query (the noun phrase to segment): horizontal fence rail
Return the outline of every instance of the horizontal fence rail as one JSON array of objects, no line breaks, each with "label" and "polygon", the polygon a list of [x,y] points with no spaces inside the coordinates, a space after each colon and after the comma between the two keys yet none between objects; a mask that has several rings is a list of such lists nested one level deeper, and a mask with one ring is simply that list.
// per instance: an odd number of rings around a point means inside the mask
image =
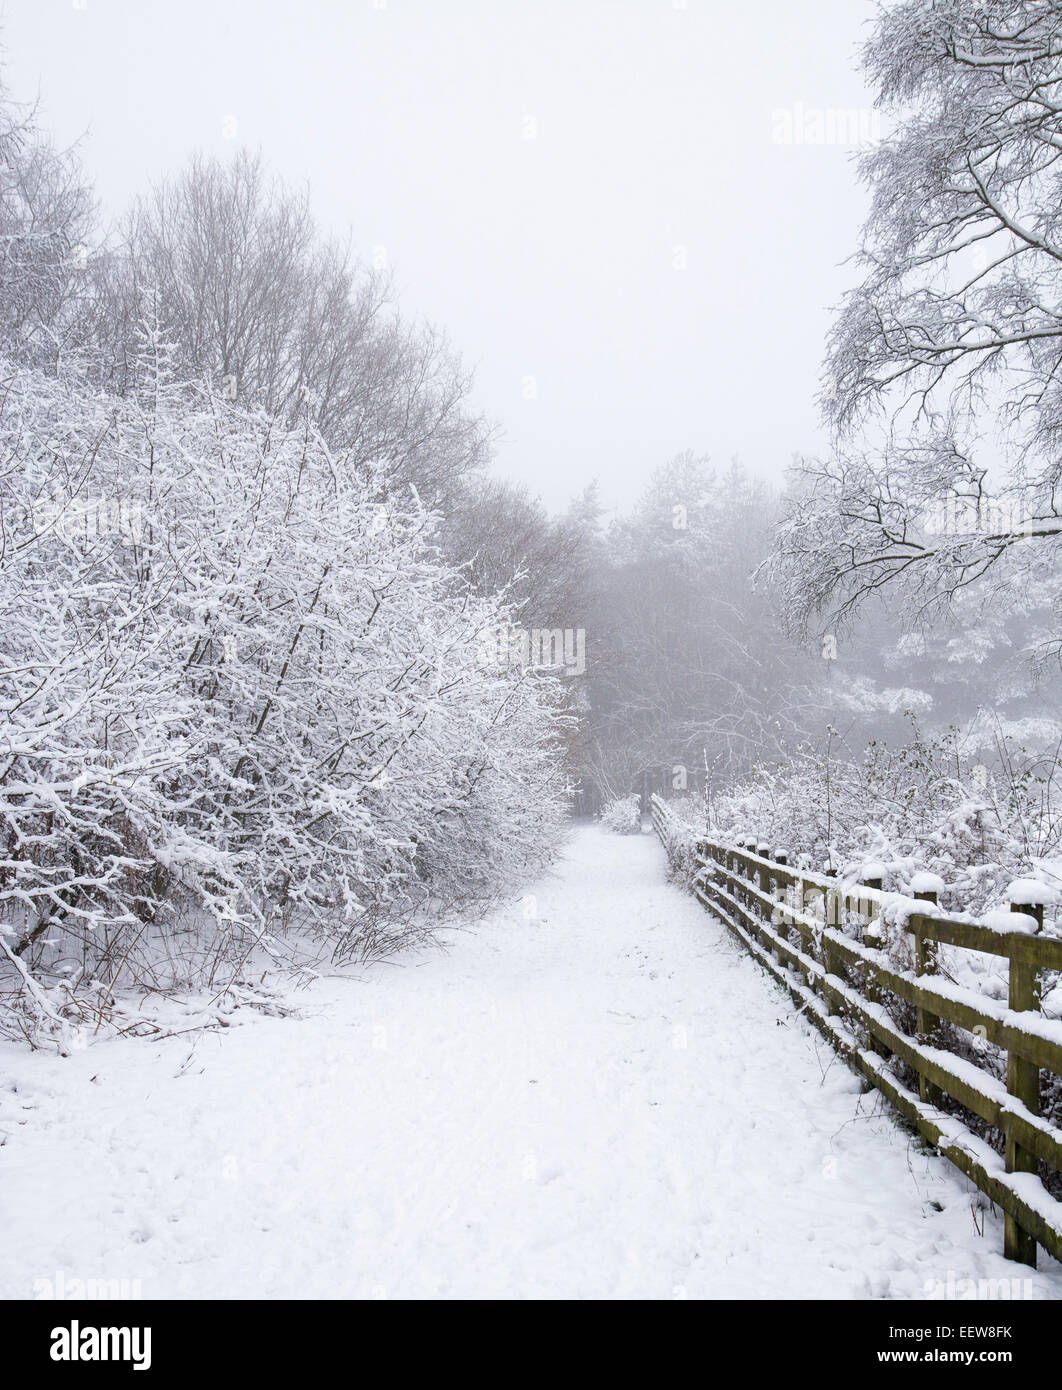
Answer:
[{"label": "horizontal fence rail", "polygon": [[[1024,901],[979,923],[942,912],[931,889],[906,898],[882,892],[879,879],[853,884],[795,869],[765,844],[729,843],[693,836],[693,894],[720,918],[746,950],[779,981],[846,1061],[893,1104],[900,1114],[1004,1212],[1006,1256],[1035,1266],[1038,1244],[1062,1260],[1062,1205],[1040,1181],[1040,1164],[1062,1174],[1062,1131],[1039,1114],[1041,1070],[1062,1076],[1062,1023],[1041,1016],[1039,987],[1042,971],[1062,971],[1062,938],[1043,934],[1043,904]],[[962,987],[935,972],[939,944],[985,953],[1009,961],[1009,995],[1005,1003]],[[938,1035],[942,1022],[996,1047],[1006,1056],[1006,1082],[977,1062],[944,1047]],[[692,834],[655,795],[650,803],[654,828],[670,854],[677,832],[688,840]],[[903,969],[884,949],[886,929],[908,933],[912,970]],[[959,1106],[1005,1136],[1004,1157],[968,1126],[954,1108]],[[900,1000],[913,1027],[902,1028],[893,1016]],[[908,1085],[893,1061],[905,1064],[915,1079]]]}]

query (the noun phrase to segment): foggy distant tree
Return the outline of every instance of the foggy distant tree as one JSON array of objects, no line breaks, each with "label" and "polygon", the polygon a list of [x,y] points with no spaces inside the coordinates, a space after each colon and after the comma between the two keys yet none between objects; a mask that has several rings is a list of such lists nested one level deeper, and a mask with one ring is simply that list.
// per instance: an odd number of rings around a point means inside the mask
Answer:
[{"label": "foggy distant tree", "polygon": [[526,486],[498,478],[474,477],[461,483],[454,495],[443,530],[443,549],[451,561],[463,569],[475,593],[492,594],[504,591],[518,618],[531,627],[584,627],[587,619],[587,595],[601,547],[597,532],[600,509],[593,484],[562,514],[554,517]]},{"label": "foggy distant tree", "polygon": [[262,407],[289,424],[308,408],[324,437],[356,466],[382,466],[397,484],[415,483],[425,502],[435,502],[458,478],[482,465],[489,453],[490,432],[481,417],[467,407],[470,378],[442,334],[429,326],[403,323],[394,306],[389,275],[356,262],[348,248],[319,234],[305,193],[295,193],[270,176],[261,157],[241,150],[228,162],[196,156],[181,174],[161,181],[139,199],[123,225],[121,243],[100,276],[105,338],[110,336],[110,388],[128,390],[135,356],[137,324],[154,313],[176,346],[180,373],[204,381],[227,398]]},{"label": "foggy distant tree", "polygon": [[90,237],[95,213],[94,199],[73,152],[59,150],[39,129],[34,109],[19,108],[0,86],[0,341],[9,357],[54,369],[70,337],[79,299],[86,289]]},{"label": "foggy distant tree", "polygon": [[1058,740],[1053,728],[1059,714],[1057,680],[1021,656],[1036,646],[1051,610],[1011,613],[998,604],[987,607],[969,594],[958,594],[945,621],[914,623],[894,593],[888,589],[862,606],[857,623],[827,631],[811,648],[822,651],[823,701],[829,711],[828,722],[839,731],[855,757],[872,739],[898,747],[910,738],[910,717],[916,716],[929,736],[941,736],[954,725],[973,739],[977,731],[1001,723],[1008,737],[1042,746]]},{"label": "foggy distant tree", "polygon": [[685,453],[655,473],[636,509],[612,528],[589,645],[588,672],[595,738],[592,764],[612,795],[628,790],[614,784],[628,775],[684,767],[691,782],[703,772],[706,758],[722,777],[746,769],[767,754],[781,752],[815,726],[822,709],[815,692],[823,674],[808,652],[785,638],[769,591],[753,589],[752,576],[770,547],[775,506],[764,488],[735,468],[718,477],[703,460]]},{"label": "foggy distant tree", "polygon": [[[849,616],[884,586],[902,587],[911,614],[940,613],[965,589],[998,604],[1031,593],[1037,607],[1060,609],[1059,559],[1062,554],[1062,137],[1062,5],[1056,0],[951,0],[946,4],[907,0],[884,9],[864,53],[864,67],[883,107],[895,117],[894,133],[862,157],[862,173],[873,195],[860,253],[861,283],[848,294],[831,337],[823,399],[838,442],[831,458],[804,463],[796,479],[777,558],[795,620],[806,623],[820,611]],[[1057,624],[1047,644],[1062,637]]]}]

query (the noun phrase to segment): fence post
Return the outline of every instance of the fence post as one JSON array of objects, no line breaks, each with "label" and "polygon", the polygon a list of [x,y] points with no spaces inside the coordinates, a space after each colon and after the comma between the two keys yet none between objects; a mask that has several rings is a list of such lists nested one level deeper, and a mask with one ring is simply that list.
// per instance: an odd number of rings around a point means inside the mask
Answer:
[{"label": "fence post", "polygon": [[[884,943],[880,919],[880,909],[876,909],[872,900],[864,899],[864,929],[863,938],[865,947],[879,951]],[[876,1005],[881,1003],[881,993],[877,980],[877,973],[874,968],[868,965],[866,969],[865,992],[868,1003]],[[870,1048],[879,1056],[886,1057],[890,1055],[889,1050],[880,1040],[872,1036],[868,1040]],[[880,892],[884,886],[882,877],[871,876],[864,880],[864,886]]]},{"label": "fence post", "polygon": [[[742,869],[741,874],[743,882],[742,894],[741,894],[744,905],[749,912],[753,912],[757,905],[748,886],[753,872],[751,867],[747,866]],[[747,836],[742,845],[746,855],[755,854],[757,841]],[[758,937],[758,932],[754,930],[754,934]]]},{"label": "fence post", "polygon": [[[822,945],[823,963],[826,974],[834,976],[843,981],[843,960],[835,956],[824,933],[832,926],[840,927],[841,921],[840,902],[837,889],[828,887],[823,891],[824,931]],[[839,1006],[831,996],[827,1000],[829,1014],[836,1014],[840,1012]],[[837,878],[837,869],[832,867],[825,867],[824,874],[827,879]]]},{"label": "fence post", "polygon": [[[755,870],[756,881],[760,892],[767,897],[772,897],[772,882],[769,868],[765,865],[760,865]],[[751,908],[754,912],[756,919],[769,922],[769,911],[761,901],[750,896]],[[761,845],[754,841],[750,841],[750,852],[755,853],[759,858],[770,858],[770,847],[766,845]],[[767,944],[757,929],[756,935],[763,945]]]},{"label": "fence post", "polygon": [[[760,892],[767,896],[771,896],[771,877],[769,869],[765,865],[760,865],[755,872]],[[770,853],[769,846],[758,846],[755,852],[759,857],[768,858]],[[762,904],[757,904],[761,916],[764,910]]]},{"label": "fence post", "polygon": [[[769,869],[761,868],[759,877],[760,889],[774,902],[777,898],[777,883]],[[763,912],[766,923],[778,933],[779,923],[775,910],[764,907]],[[776,962],[781,969],[785,969],[781,948],[768,941],[764,944],[773,952]],[[755,850],[761,858],[774,859],[770,845],[760,843]]]},{"label": "fence post", "polygon": [[[915,947],[915,970],[918,977],[935,974],[937,970],[937,953],[935,941],[928,937],[919,923],[914,929]],[[939,1017],[919,1005],[916,1009],[916,1038],[921,1043],[932,1045],[939,1022]],[[921,1101],[939,1107],[943,1098],[940,1089],[919,1073],[919,1095]],[[936,905],[939,899],[937,890],[918,890],[913,893],[914,899]]]},{"label": "fence post", "polygon": [[[1009,966],[1009,1008],[1013,1013],[1038,1009],[1040,1000],[1038,968],[1028,959],[1017,959],[1011,956]],[[1009,1093],[1019,1100],[1034,1114],[1039,1114],[1039,1067],[1012,1051],[1008,1051],[1007,1066],[1007,1088]],[[1035,1267],[1037,1262],[1037,1244],[1035,1238],[1019,1226],[1013,1217],[1005,1215],[1004,1252],[1006,1257]],[[1037,1173],[1038,1165],[1035,1155],[1021,1147],[1008,1132],[1006,1140],[1006,1172]],[[1011,900],[1011,911],[1032,917],[1036,923],[1035,931],[1039,933],[1043,928],[1044,903],[1022,903]]]},{"label": "fence post", "polygon": [[[788,901],[788,891],[786,883],[782,880],[776,880],[776,888],[773,896],[778,903],[784,907]],[[779,934],[785,935],[788,940],[788,928],[782,913],[778,912],[772,915],[774,925]],[[784,851],[778,851],[774,857],[779,866],[784,868],[788,863],[788,854]]]}]

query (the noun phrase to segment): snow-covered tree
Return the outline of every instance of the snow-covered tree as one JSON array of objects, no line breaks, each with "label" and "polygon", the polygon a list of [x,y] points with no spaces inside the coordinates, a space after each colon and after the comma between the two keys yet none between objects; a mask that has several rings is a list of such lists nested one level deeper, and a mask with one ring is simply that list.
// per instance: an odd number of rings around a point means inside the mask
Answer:
[{"label": "snow-covered tree", "polygon": [[798,621],[824,610],[848,615],[885,586],[904,589],[912,615],[938,613],[966,590],[1015,612],[1048,614],[1036,641],[1042,650],[1058,650],[1059,557],[1062,546],[1062,381],[1060,377],[1062,256],[1062,5],[1053,0],[904,0],[884,7],[864,54],[864,67],[893,123],[893,133],[860,158],[873,197],[860,255],[861,281],[847,296],[831,336],[823,400],[838,437],[833,456],[801,467],[777,559]]},{"label": "snow-covered tree", "polygon": [[94,330],[108,388],[122,393],[130,387],[140,321],[154,310],[173,342],[183,377],[208,381],[216,393],[292,422],[309,401],[320,433],[353,468],[385,463],[396,482],[414,482],[429,505],[446,495],[457,479],[480,467],[489,455],[490,428],[468,405],[470,378],[443,334],[433,327],[403,322],[394,303],[389,271],[356,261],[349,248],[322,235],[315,222],[305,193],[296,193],[270,175],[262,157],[239,150],[229,162],[195,157],[181,173],[158,182],[139,198],[123,224],[121,243],[97,266],[98,312]]},{"label": "snow-covered tree", "polygon": [[89,245],[94,213],[94,200],[72,152],[57,150],[38,126],[35,110],[18,108],[0,86],[0,347],[9,356],[54,367],[74,333],[82,300],[88,296]]}]

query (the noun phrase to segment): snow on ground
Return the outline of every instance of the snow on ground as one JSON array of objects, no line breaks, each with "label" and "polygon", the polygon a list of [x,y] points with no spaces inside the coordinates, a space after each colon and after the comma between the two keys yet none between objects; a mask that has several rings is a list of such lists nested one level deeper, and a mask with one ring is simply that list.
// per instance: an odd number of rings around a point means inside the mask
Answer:
[{"label": "snow on ground", "polygon": [[963,1177],[901,1132],[714,919],[665,878],[665,858],[655,839],[578,829],[555,875],[472,931],[449,933],[447,949],[321,982],[301,996],[302,1019],[259,1018],[218,1035],[98,1044],[65,1060],[0,1049],[1,1295],[32,1298],[57,1281],[124,1280],[144,1297],[923,1298],[972,1280],[1031,1280],[1033,1297],[1062,1297],[1062,1267],[1043,1256],[1039,1274],[1003,1260],[1001,1222],[989,1214],[980,1236]]}]

